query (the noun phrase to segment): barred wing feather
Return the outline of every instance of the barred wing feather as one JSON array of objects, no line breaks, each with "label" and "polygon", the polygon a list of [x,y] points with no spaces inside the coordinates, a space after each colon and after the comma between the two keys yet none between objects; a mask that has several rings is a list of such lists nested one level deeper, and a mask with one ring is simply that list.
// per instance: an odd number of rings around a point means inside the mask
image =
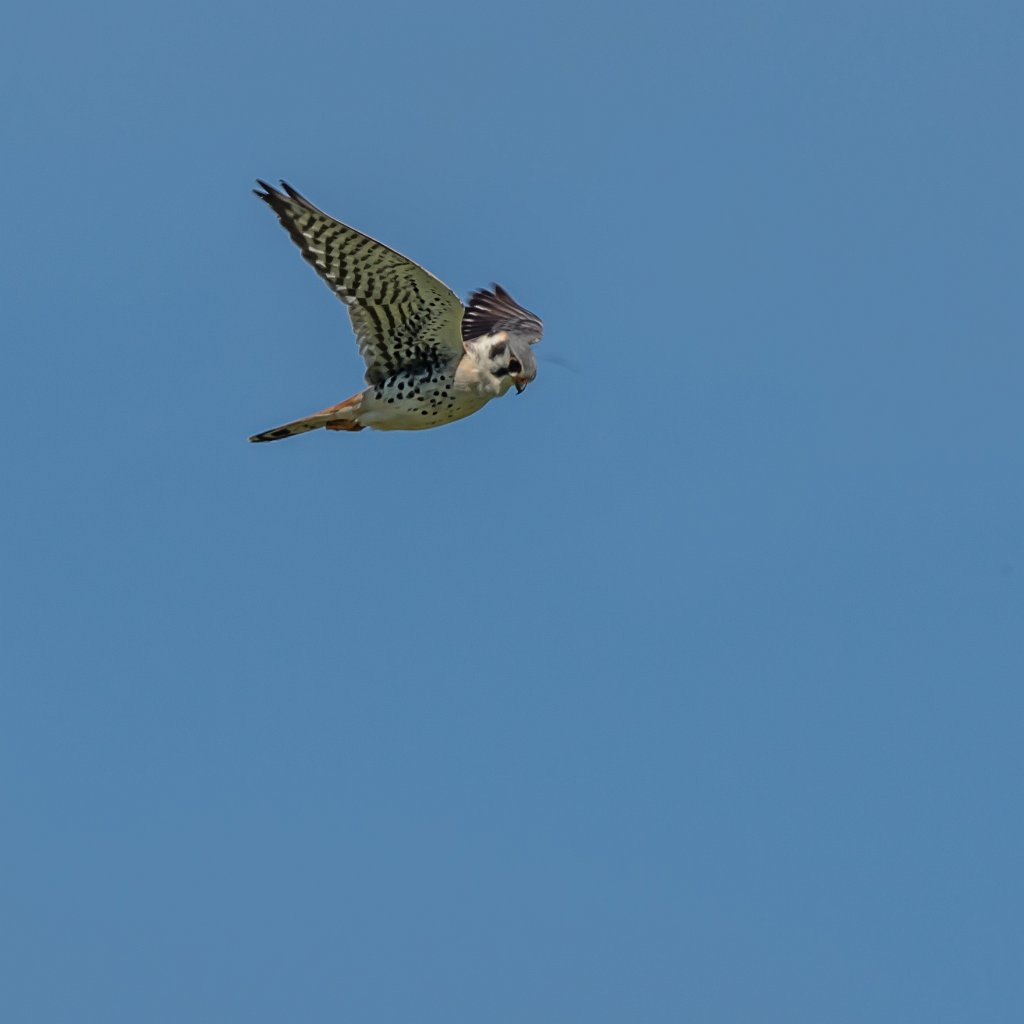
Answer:
[{"label": "barred wing feather", "polygon": [[259,180],[262,191],[253,191],[271,207],[300,249],[303,256],[348,307],[360,354],[366,363],[365,382],[376,386],[401,369],[437,366],[461,359],[464,350],[461,332],[463,305],[450,289],[425,269],[383,244],[327,216],[286,183],[281,181],[283,192]]}]

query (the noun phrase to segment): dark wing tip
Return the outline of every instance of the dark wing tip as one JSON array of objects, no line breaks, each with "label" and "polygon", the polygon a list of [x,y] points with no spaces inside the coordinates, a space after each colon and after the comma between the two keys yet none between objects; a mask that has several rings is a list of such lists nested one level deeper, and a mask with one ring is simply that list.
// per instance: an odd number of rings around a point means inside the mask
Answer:
[{"label": "dark wing tip", "polygon": [[321,212],[300,193],[286,182],[282,180],[280,184],[283,192],[261,179],[256,180],[261,189],[253,189],[253,193],[280,214],[282,208],[291,200],[300,205],[316,212]]}]

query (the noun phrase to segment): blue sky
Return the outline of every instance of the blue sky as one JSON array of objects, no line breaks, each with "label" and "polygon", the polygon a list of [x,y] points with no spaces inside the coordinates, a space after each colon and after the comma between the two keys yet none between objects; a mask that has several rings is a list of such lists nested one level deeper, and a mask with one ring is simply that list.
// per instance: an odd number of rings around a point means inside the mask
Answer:
[{"label": "blue sky", "polygon": [[[20,6],[8,16],[0,45],[6,197],[0,264],[4,317],[3,678],[0,723],[0,973],[4,1020],[49,1022],[506,1021],[1017,1021],[1024,996],[1021,927],[1024,544],[1022,273],[1021,9],[1009,3],[515,5],[185,3]],[[256,177],[287,179],[323,208],[423,263],[462,295],[496,280],[546,320],[537,382],[465,421],[423,434],[317,434],[259,447],[245,437],[350,395],[363,373],[345,314],[250,189]]]}]

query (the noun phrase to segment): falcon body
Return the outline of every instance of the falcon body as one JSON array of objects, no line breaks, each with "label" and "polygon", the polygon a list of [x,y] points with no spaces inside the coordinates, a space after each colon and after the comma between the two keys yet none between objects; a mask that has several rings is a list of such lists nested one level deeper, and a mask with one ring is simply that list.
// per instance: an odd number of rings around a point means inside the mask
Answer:
[{"label": "falcon body", "polygon": [[421,267],[386,246],[324,214],[283,181],[282,192],[261,181],[255,194],[270,206],[314,269],[347,305],[360,352],[366,364],[366,388],[345,401],[291,423],[255,435],[249,439],[258,442],[275,440],[322,427],[333,430],[416,430],[439,426],[469,416],[514,386],[521,393],[537,374],[531,346],[541,338],[542,324],[537,316],[520,306],[499,285],[472,293],[467,307],[443,283]]}]

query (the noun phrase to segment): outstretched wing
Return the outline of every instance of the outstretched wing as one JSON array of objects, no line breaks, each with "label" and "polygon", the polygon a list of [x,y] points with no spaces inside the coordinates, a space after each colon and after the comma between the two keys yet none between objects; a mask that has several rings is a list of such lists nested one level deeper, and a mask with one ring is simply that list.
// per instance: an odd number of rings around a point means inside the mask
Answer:
[{"label": "outstretched wing", "polygon": [[253,191],[272,208],[306,259],[348,307],[360,352],[367,366],[365,378],[370,385],[379,384],[401,369],[442,364],[461,357],[464,351],[460,331],[463,306],[456,295],[428,271],[381,243],[327,216],[282,180],[282,192],[259,180],[262,191]]},{"label": "outstretched wing", "polygon": [[494,284],[493,291],[485,289],[475,291],[470,297],[467,309],[462,320],[462,338],[467,343],[486,335],[491,335],[504,331],[522,342],[532,344],[540,340],[544,326],[538,316],[521,306],[500,285]]}]

